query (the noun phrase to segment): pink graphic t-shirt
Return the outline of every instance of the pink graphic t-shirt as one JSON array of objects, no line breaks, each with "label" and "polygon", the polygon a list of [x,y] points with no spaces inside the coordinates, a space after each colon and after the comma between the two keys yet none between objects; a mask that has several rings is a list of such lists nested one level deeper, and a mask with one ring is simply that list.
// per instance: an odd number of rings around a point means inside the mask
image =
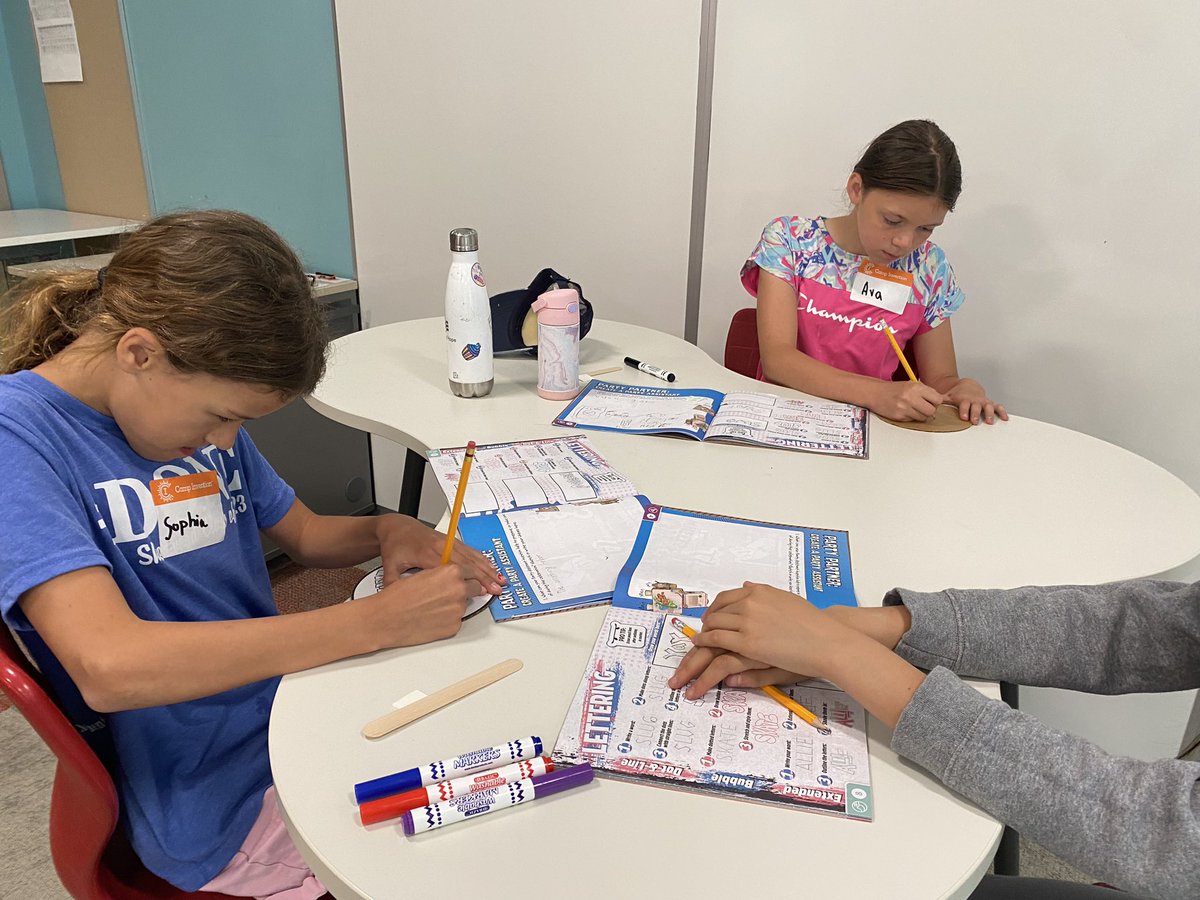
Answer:
[{"label": "pink graphic t-shirt", "polygon": [[760,268],[792,285],[797,295],[797,348],[815,359],[843,370],[889,380],[899,364],[882,328],[890,327],[902,348],[912,337],[938,326],[962,305],[964,298],[942,249],[928,241],[889,267],[913,275],[912,292],[902,314],[896,315],[878,306],[853,300],[850,292],[859,268],[868,258],[840,249],[827,231],[824,218],[780,217],[768,223],[756,248],[741,269],[741,280],[748,293],[757,297]]}]

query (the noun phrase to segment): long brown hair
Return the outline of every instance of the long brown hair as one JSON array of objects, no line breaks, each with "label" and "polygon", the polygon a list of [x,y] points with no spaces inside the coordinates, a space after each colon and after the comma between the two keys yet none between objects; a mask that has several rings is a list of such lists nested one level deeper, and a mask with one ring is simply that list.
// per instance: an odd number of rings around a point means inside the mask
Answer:
[{"label": "long brown hair", "polygon": [[61,271],[26,279],[9,292],[0,315],[0,372],[6,374],[29,369],[53,357],[86,332],[102,337],[102,348],[112,347],[129,328],[144,327],[157,337],[175,369],[275,388],[289,397],[310,392],[323,376],[328,338],[324,317],[296,255],[281,237],[261,221],[231,209],[174,212],[156,218],[125,237],[107,267],[99,272]]},{"label": "long brown hair", "polygon": [[962,188],[961,166],[955,146],[951,140],[934,122],[927,120],[909,120],[891,127],[873,140],[853,170],[861,176],[865,190],[877,188],[938,198],[948,211],[952,211]]}]

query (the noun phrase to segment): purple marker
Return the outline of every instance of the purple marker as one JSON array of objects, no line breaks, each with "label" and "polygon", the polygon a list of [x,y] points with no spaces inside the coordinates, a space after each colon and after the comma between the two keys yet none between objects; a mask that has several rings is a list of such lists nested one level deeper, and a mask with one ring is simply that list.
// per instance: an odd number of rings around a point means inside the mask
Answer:
[{"label": "purple marker", "polygon": [[440,802],[402,813],[401,820],[404,833],[409,836],[488,813],[499,809],[517,805],[591,782],[594,772],[589,764],[584,763],[554,770],[545,774],[487,789],[452,800]]},{"label": "purple marker", "polygon": [[496,768],[518,761],[542,755],[543,744],[540,737],[532,736],[509,741],[505,744],[484,748],[466,753],[452,759],[434,762],[426,765],[359,783],[354,786],[356,802],[362,804],[368,801],[430,785],[440,781],[488,768]]}]

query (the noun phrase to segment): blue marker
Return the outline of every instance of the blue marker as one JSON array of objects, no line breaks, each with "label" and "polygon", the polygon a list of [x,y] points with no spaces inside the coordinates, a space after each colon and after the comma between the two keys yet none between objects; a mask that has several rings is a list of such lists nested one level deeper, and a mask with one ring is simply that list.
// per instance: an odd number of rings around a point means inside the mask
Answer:
[{"label": "blue marker", "polygon": [[505,744],[472,751],[448,760],[443,760],[356,784],[354,788],[357,803],[361,804],[382,797],[427,786],[446,779],[535,757],[542,755],[543,745],[540,737],[533,736],[510,741]]}]

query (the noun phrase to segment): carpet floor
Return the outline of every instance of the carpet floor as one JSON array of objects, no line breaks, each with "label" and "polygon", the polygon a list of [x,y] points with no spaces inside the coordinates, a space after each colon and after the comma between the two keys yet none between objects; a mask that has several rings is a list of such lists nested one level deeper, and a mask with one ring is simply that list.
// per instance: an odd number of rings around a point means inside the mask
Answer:
[{"label": "carpet floor", "polygon": [[[18,712],[0,712],[0,746],[5,764],[0,779],[0,900],[71,900],[57,879],[49,851],[47,832],[50,790],[55,766],[54,757]],[[377,559],[354,568],[328,570],[308,569],[286,560],[269,566],[277,607],[285,614],[324,607],[347,599],[362,576],[379,564]],[[1039,846],[1022,838],[1020,844],[1022,875],[1091,883],[1095,880],[1074,869]],[[7,709],[8,701],[0,691],[0,711]]]}]

